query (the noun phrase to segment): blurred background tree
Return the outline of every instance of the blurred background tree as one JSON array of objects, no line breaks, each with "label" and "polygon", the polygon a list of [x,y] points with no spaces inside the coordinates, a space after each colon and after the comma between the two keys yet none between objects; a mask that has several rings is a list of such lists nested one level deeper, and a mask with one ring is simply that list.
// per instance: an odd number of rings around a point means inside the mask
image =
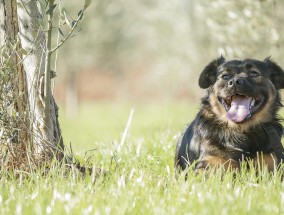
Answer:
[{"label": "blurred background tree", "polygon": [[[184,99],[196,102],[202,94],[197,84],[197,78],[204,66],[212,59],[222,54],[227,58],[254,58],[262,60],[269,55],[281,65],[284,66],[282,62],[283,48],[283,12],[284,2],[275,0],[250,0],[238,1],[216,0],[170,0],[166,1],[158,0],[143,0],[139,1],[123,0],[95,0],[89,9],[88,19],[83,22],[82,30],[79,37],[75,38],[60,51],[59,56],[61,60],[56,69],[59,77],[59,84],[56,84],[55,94],[59,101],[86,102],[95,102],[101,99],[106,100],[124,100],[143,101],[177,99]],[[77,1],[61,1],[67,9],[76,11],[79,4]],[[76,107],[75,103],[65,107]],[[65,93],[68,88],[70,93]]]}]

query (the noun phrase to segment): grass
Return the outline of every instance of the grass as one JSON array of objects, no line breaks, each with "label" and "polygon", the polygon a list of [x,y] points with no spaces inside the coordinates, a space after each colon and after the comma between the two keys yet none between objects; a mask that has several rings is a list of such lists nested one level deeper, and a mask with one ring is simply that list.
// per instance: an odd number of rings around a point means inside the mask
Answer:
[{"label": "grass", "polygon": [[[173,160],[175,148],[175,143],[181,131],[197,112],[197,108],[186,104],[154,104],[150,105],[112,104],[106,104],[86,105],[81,107],[78,116],[72,118],[68,118],[62,114],[60,119],[65,141],[65,143],[72,143],[73,150],[82,162],[87,162],[95,167],[103,167],[109,173],[97,179],[92,175],[88,175],[84,178],[73,170],[64,175],[64,170],[53,163],[50,174],[44,177],[37,173],[33,173],[27,178],[22,177],[16,178],[4,174],[0,179],[0,214],[138,214],[254,214],[284,214],[284,187],[278,174],[271,176],[265,172],[257,178],[253,171],[240,174],[234,179],[230,173],[223,176],[218,172],[212,173],[208,176],[200,175],[196,176],[189,170],[187,182],[182,176],[176,179],[173,170]],[[121,149],[118,148],[132,106],[135,110],[126,140]],[[96,149],[86,154],[85,150]]]}]

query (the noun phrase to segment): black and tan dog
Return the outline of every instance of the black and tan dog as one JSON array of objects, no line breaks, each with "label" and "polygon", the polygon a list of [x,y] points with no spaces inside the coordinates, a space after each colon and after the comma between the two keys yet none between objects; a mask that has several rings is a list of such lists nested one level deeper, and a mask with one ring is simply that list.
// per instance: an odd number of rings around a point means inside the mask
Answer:
[{"label": "black and tan dog", "polygon": [[222,56],[207,65],[200,75],[199,82],[200,87],[207,90],[207,94],[202,100],[202,104],[201,109],[194,120],[185,131],[177,145],[175,160],[175,164],[176,170],[180,169],[185,170],[188,165],[194,165],[195,171],[203,171],[210,167],[222,167],[226,170],[231,169],[239,169],[241,162],[250,160],[252,164],[259,168],[267,167],[269,171],[275,170],[280,163],[284,161],[283,148],[281,140],[283,129],[277,112],[282,105],[279,90],[284,88],[284,72],[279,66],[268,58],[263,61],[251,59],[226,61]]}]

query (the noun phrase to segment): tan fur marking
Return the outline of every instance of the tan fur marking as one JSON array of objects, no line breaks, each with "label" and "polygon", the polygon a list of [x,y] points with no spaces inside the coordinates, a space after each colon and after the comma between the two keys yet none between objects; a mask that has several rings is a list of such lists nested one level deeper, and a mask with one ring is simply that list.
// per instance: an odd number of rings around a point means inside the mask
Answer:
[{"label": "tan fur marking", "polygon": [[207,155],[209,156],[206,156],[201,160],[207,163],[207,167],[212,168],[220,168],[220,167],[224,169],[225,171],[230,170],[235,170],[239,169],[239,162],[235,161],[235,160],[223,158],[224,157],[213,156]]},{"label": "tan fur marking", "polygon": [[277,159],[275,154],[273,153],[263,154],[265,153],[257,153],[257,155],[256,157],[252,159],[253,163],[253,165],[256,169],[261,171],[265,168],[267,168],[269,172],[274,172],[272,171],[276,170],[277,164]]},{"label": "tan fur marking", "polygon": [[219,102],[217,97],[212,93],[211,92],[209,99],[210,99],[210,103],[212,108],[212,111],[219,117],[217,118],[223,121],[228,121],[226,117],[226,113],[227,114],[222,104]]}]

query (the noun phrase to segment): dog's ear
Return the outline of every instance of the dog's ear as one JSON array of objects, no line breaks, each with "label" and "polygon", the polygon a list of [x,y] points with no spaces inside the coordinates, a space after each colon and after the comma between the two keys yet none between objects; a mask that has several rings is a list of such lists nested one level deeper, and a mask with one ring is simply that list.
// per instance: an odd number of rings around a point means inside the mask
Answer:
[{"label": "dog's ear", "polygon": [[270,78],[272,82],[275,86],[277,90],[282,89],[284,88],[284,72],[282,68],[270,59],[270,57],[269,57],[264,60],[268,66],[269,69],[271,73]]},{"label": "dog's ear", "polygon": [[218,66],[225,62],[225,58],[221,55],[219,58],[215,59],[206,66],[202,72],[199,78],[199,86],[204,89],[208,88],[209,86],[214,84],[216,80],[217,70]]}]

